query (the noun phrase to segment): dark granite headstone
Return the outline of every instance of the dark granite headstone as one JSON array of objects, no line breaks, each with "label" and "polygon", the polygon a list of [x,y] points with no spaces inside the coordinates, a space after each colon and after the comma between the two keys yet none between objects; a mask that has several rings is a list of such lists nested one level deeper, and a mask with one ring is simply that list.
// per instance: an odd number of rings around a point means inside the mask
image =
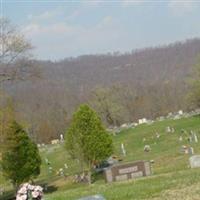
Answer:
[{"label": "dark granite headstone", "polygon": [[105,173],[105,176],[106,182],[121,181],[130,179],[134,179],[140,177],[147,176],[151,174],[151,171],[150,162],[146,161],[138,161],[136,162],[123,164],[117,165],[112,166],[112,167],[106,169],[104,173]]}]

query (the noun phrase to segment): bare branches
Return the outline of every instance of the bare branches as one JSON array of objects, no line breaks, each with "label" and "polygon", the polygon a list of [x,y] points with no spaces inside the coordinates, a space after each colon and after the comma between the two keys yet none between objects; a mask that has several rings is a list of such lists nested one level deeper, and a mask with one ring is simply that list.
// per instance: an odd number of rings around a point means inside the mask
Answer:
[{"label": "bare branches", "polygon": [[[25,79],[24,74],[28,75],[28,70],[30,70],[30,67],[27,68],[26,73],[24,73],[24,65],[29,66],[27,65],[31,63],[26,61],[30,60],[29,59],[31,55],[30,56],[30,51],[32,48],[31,44],[25,40],[24,36],[11,24],[9,20],[4,18],[0,18],[0,26],[1,30],[0,37],[0,83],[5,82],[3,81],[15,80],[16,78],[23,79]],[[19,68],[21,67],[23,68],[23,72],[21,75],[20,73],[22,69]]]},{"label": "bare branches", "polygon": [[29,55],[29,50],[33,49],[32,48],[31,44],[25,40],[24,36],[18,32],[16,28],[6,19],[5,18],[1,18],[0,21],[0,26],[1,30],[0,37],[0,63],[7,64],[9,64],[15,61],[17,60],[15,59],[23,58]]}]

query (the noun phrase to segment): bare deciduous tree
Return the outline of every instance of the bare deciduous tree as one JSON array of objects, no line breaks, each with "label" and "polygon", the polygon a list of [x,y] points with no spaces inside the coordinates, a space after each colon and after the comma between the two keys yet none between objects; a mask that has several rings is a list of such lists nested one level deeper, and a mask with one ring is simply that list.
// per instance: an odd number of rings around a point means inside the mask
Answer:
[{"label": "bare deciduous tree", "polygon": [[0,33],[0,47],[1,45],[0,54],[0,63],[7,64],[9,64],[13,62],[17,59],[26,57],[27,55],[28,57],[28,51],[33,48],[32,47],[30,43],[25,40],[24,36],[17,31],[16,27],[13,26],[8,19],[2,18],[0,20],[1,35]]},{"label": "bare deciduous tree", "polygon": [[[0,82],[1,82],[18,79],[24,79],[27,75],[28,74],[39,74],[34,70],[33,69],[32,63],[33,62],[29,61],[30,55],[31,57],[30,51],[32,48],[32,46],[25,38],[17,29],[16,27],[12,25],[8,19],[4,18],[0,18]],[[31,65],[32,69],[30,69],[30,67],[27,67]]]}]

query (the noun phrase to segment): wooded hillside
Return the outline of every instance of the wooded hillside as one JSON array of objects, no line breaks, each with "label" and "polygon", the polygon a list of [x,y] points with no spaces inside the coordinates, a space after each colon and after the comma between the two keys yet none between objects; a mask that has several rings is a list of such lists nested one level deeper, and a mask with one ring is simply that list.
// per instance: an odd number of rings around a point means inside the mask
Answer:
[{"label": "wooded hillside", "polygon": [[127,122],[136,120],[142,117],[152,118],[182,109],[190,109],[191,105],[186,100],[186,95],[188,91],[188,79],[192,74],[193,65],[198,62],[198,58],[200,54],[200,39],[194,39],[158,47],[143,49],[121,54],[120,52],[110,53],[103,55],[86,55],[75,58],[67,58],[63,60],[54,62],[50,61],[34,61],[34,63],[40,70],[40,78],[32,80],[8,82],[4,83],[4,87],[8,93],[13,97],[16,105],[18,119],[26,125],[29,132],[38,142],[45,141],[55,138],[66,130],[68,123],[71,118],[72,113],[80,103],[87,102],[100,114],[106,125],[118,125]]}]

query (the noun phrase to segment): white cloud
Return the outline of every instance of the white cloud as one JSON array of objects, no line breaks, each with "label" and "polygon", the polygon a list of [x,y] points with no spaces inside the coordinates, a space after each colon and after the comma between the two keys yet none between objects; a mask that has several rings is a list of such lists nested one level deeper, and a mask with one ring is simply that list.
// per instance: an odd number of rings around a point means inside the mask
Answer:
[{"label": "white cloud", "polygon": [[[118,22],[110,16],[104,16],[95,26],[87,27],[82,26],[75,24],[68,24],[67,22],[48,24],[36,23],[34,22],[29,24],[23,28],[23,32],[26,37],[30,40],[35,47],[35,53],[41,58],[46,58],[48,57],[53,59],[58,58],[70,56],[80,54],[85,54],[93,52],[111,51],[119,48],[119,37],[124,34],[123,28],[122,30],[119,22]],[[107,44],[109,44],[109,49],[107,49]]]},{"label": "white cloud", "polygon": [[27,16],[28,20],[32,21],[36,21],[47,20],[51,19],[61,14],[61,11],[56,9],[57,10],[54,10],[46,11],[38,15],[34,15],[30,14]]},{"label": "white cloud", "polygon": [[46,35],[48,38],[48,35],[58,34],[61,35],[72,32],[74,29],[74,27],[72,26],[70,26],[65,23],[58,23],[47,25],[42,25],[38,23],[32,23],[26,26],[22,29],[23,34],[30,38],[33,37],[37,37],[42,35]]}]

